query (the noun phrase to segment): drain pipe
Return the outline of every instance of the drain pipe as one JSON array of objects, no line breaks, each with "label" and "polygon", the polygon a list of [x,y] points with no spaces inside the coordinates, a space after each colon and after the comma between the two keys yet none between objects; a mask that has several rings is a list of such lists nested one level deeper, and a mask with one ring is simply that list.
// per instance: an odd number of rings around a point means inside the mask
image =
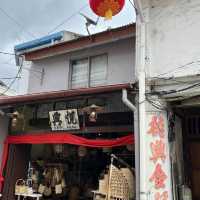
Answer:
[{"label": "drain pipe", "polygon": [[124,89],[122,91],[122,101],[132,112],[133,110],[134,116],[134,127],[135,149],[135,168],[136,186],[136,200],[139,200],[139,196],[140,180],[140,165],[139,142],[139,136],[138,119],[138,113],[137,108],[128,98],[127,91],[128,90]]}]

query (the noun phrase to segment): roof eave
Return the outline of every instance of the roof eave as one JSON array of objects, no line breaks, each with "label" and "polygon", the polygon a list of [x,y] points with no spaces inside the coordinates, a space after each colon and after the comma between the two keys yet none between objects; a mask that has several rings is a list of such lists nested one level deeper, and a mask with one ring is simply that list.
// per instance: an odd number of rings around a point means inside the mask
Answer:
[{"label": "roof eave", "polygon": [[132,84],[128,83],[124,84],[121,84],[104,86],[87,88],[74,89],[68,90],[59,91],[49,92],[38,93],[32,94],[22,95],[10,97],[1,97],[0,100],[0,107],[11,107],[15,105],[35,103],[38,102],[46,101],[59,100],[66,99],[72,97],[76,97],[80,96],[97,94],[113,92],[122,90],[123,89],[130,89],[132,88]]},{"label": "roof eave", "polygon": [[128,38],[134,37],[136,29],[135,24],[131,24],[131,25],[124,27],[103,32],[90,36],[78,38],[78,39],[60,43],[46,47],[27,52],[24,52],[23,55],[25,55],[25,59],[28,61],[32,61],[54,56],[56,55],[60,55],[71,52],[76,51],[83,49],[90,48],[96,46],[102,45],[107,43],[111,43],[116,41],[121,40]]}]

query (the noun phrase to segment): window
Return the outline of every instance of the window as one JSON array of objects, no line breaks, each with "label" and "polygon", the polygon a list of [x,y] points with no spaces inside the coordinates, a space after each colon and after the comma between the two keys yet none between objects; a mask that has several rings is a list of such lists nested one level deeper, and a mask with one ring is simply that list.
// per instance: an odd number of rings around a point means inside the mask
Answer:
[{"label": "window", "polygon": [[78,60],[72,61],[72,65],[71,82],[71,87],[74,88],[92,87],[96,86],[103,85],[106,83],[107,75],[107,55],[103,54],[105,55],[96,56]]}]

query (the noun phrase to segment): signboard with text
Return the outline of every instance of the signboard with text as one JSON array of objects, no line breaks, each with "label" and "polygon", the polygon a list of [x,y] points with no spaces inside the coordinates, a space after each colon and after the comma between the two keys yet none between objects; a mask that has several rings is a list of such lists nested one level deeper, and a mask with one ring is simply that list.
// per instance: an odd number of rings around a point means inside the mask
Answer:
[{"label": "signboard with text", "polygon": [[168,139],[168,135],[167,116],[165,112],[152,112],[147,114],[147,129],[146,136],[147,152],[148,174],[147,179],[146,179],[149,184],[148,192],[149,198],[149,199],[156,200],[172,200],[171,191],[170,169],[169,148]]},{"label": "signboard with text", "polygon": [[49,112],[50,121],[51,127],[53,131],[64,130],[76,130],[80,129],[79,122],[78,114],[77,109],[70,109],[66,110],[54,111]]}]

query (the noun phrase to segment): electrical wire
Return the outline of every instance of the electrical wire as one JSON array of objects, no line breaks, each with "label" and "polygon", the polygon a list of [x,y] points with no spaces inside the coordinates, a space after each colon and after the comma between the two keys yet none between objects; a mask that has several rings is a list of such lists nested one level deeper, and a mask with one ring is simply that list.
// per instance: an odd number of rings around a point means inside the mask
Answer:
[{"label": "electrical wire", "polygon": [[[30,72],[32,76],[36,77],[37,79],[41,80],[41,76],[37,75],[37,74],[41,74],[42,75],[44,72],[43,71],[32,69],[24,66],[31,66],[29,65],[23,65],[22,68],[24,70],[26,70]],[[0,63],[0,64],[7,65],[11,67],[16,67],[16,65],[11,63]],[[8,78],[10,77],[6,78],[5,79],[13,79],[16,77],[12,78]],[[0,77],[0,80],[4,79],[4,78],[1,79]],[[18,79],[19,81],[19,78]]]},{"label": "electrical wire", "polygon": [[17,54],[8,52],[1,51],[0,50],[0,54],[13,56],[17,56],[15,55]]},{"label": "electrical wire", "polygon": [[20,23],[13,17],[1,7],[0,6],[0,11],[12,21],[25,32],[30,36],[34,38],[35,38],[35,35],[29,31],[26,31],[23,25]]},{"label": "electrical wire", "polygon": [[180,69],[184,69],[185,67],[189,67],[193,64],[197,64],[200,63],[200,60],[195,60],[197,61],[193,61],[188,63],[184,65],[182,65],[174,69],[167,71],[169,72],[162,73],[156,76],[157,77],[152,77],[155,79],[156,78],[160,78],[158,77],[162,76],[175,72]]},{"label": "electrical wire", "polygon": [[[23,66],[22,69],[32,72],[38,73],[42,74],[43,72],[39,70],[32,69],[27,67],[24,66],[26,66],[30,66],[31,65],[27,65]],[[13,63],[0,63],[1,64],[3,65],[7,65],[11,67],[15,67],[17,66]]]},{"label": "electrical wire", "polygon": [[158,104],[157,103],[150,99],[148,98],[150,97],[146,96],[146,101],[147,101],[154,107],[159,110],[163,111],[164,110],[165,112],[166,108],[165,107]]},{"label": "electrical wire", "polygon": [[130,0],[129,1],[130,3],[137,13],[137,9],[133,2]]},{"label": "electrical wire", "polygon": [[14,78],[20,79],[22,77],[8,77],[4,78],[0,77],[0,80],[7,80],[16,79]]},{"label": "electrical wire", "polygon": [[9,91],[13,85],[17,80],[20,75],[22,68],[22,64],[19,68],[17,73],[15,77],[10,83],[6,89],[1,93],[0,92],[0,96],[6,95],[4,94]]},{"label": "electrical wire", "polygon": [[[171,77],[153,77],[153,79],[158,79],[166,81],[172,81],[178,83],[185,84],[189,83],[185,81],[176,80],[174,76]],[[151,77],[150,81],[152,79]]]},{"label": "electrical wire", "polygon": [[193,84],[184,88],[176,90],[162,91],[156,91],[148,93],[149,94],[163,95],[167,95],[176,93],[183,92],[187,90],[192,89],[196,87],[199,87],[200,85],[200,83],[197,83]]},{"label": "electrical wire", "polygon": [[59,28],[59,27],[63,25],[69,21],[83,10],[87,7],[88,7],[88,3],[86,4],[79,9],[79,10],[75,12],[66,19],[61,22],[61,23],[57,25],[53,28],[52,27],[52,31],[51,29],[48,33],[49,34],[53,32]]}]

